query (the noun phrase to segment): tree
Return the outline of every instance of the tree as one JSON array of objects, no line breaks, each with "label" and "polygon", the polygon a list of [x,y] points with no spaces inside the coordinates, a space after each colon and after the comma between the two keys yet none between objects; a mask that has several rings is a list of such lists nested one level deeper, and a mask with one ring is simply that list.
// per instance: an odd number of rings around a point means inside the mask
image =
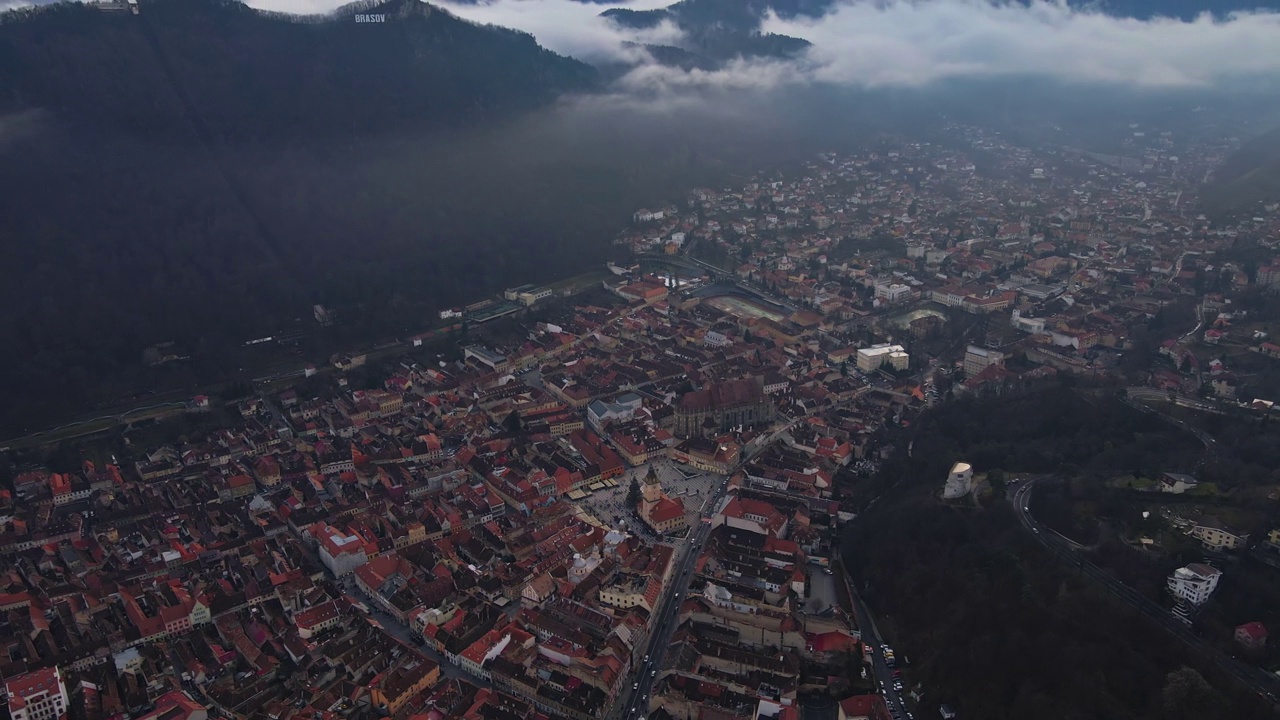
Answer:
[{"label": "tree", "polygon": [[1003,498],[1006,493],[1006,483],[1004,474],[1002,469],[998,468],[994,468],[988,472],[987,479],[990,486],[993,492],[997,498]]},{"label": "tree", "polygon": [[1168,719],[1220,717],[1225,709],[1224,697],[1210,685],[1199,672],[1191,668],[1185,667],[1168,674],[1162,692],[1162,702],[1164,710],[1164,717]]},{"label": "tree", "polygon": [[640,486],[638,481],[633,475],[626,497],[626,501],[629,506],[634,507],[638,505],[642,497]]}]

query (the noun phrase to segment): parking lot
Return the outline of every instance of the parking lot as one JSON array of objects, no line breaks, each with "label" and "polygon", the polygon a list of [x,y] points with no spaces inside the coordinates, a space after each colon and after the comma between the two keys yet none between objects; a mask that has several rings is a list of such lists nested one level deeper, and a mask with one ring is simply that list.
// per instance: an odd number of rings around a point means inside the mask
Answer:
[{"label": "parking lot", "polygon": [[616,526],[620,521],[625,521],[629,530],[650,542],[671,542],[657,537],[632,515],[632,509],[626,506],[626,500],[632,477],[642,484],[652,466],[661,482],[663,488],[671,497],[683,500],[686,510],[686,519],[690,527],[699,522],[705,504],[726,476],[701,472],[666,459],[630,470],[615,479],[618,487],[603,489],[592,493],[577,503],[603,523]]},{"label": "parking lot", "polygon": [[824,568],[812,565],[808,565],[808,581],[810,585],[810,595],[805,603],[804,608],[807,612],[815,614],[820,613],[838,604],[833,575],[827,574]]}]

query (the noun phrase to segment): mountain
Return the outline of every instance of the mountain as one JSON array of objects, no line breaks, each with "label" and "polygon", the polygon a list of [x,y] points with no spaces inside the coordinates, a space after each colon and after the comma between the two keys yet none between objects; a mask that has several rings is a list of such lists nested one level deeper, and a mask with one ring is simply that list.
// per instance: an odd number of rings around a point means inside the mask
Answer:
[{"label": "mountain", "polygon": [[1276,128],[1247,143],[1229,157],[1215,170],[1213,178],[1203,191],[1203,205],[1210,213],[1219,217],[1240,212],[1246,212],[1261,204],[1280,202],[1280,128]]},{"label": "mountain", "polygon": [[[260,12],[227,0],[140,0],[140,13],[68,3],[0,14],[0,302],[15,311],[0,314],[0,439],[90,409],[136,404],[139,390],[180,391],[243,378],[264,364],[322,359],[335,349],[431,325],[434,309],[485,296],[500,282],[543,280],[603,257],[601,236],[624,220],[635,202],[632,186],[578,158],[529,157],[527,135],[510,130],[566,93],[589,92],[601,84],[595,68],[541,49],[530,35],[469,23],[427,4],[405,0],[351,6],[328,16],[302,18]],[[309,317],[318,302],[344,315],[339,325],[320,331]],[[246,339],[303,335],[297,346],[244,347]],[[143,359],[166,355],[190,358],[153,367]],[[357,15],[381,15],[385,22],[357,22]]]},{"label": "mountain", "polygon": [[[510,30],[473,24],[418,0],[395,0],[351,6],[325,17],[295,17],[258,11],[231,0],[140,0],[140,15],[105,11],[89,5],[65,3],[0,15],[0,113],[39,108],[71,122],[87,122],[100,131],[128,131],[152,137],[183,135],[194,125],[211,138],[237,141],[348,135],[410,125],[461,126],[542,106],[566,91],[590,90],[598,80],[592,67],[540,48],[532,36]],[[382,15],[384,23],[356,23],[357,15]]]},{"label": "mountain", "polygon": [[[641,11],[615,7],[600,14],[621,27],[639,30],[653,28],[664,22],[672,22],[684,32],[684,44],[680,49],[700,59],[696,61],[699,65],[716,65],[740,57],[792,58],[802,53],[811,45],[807,40],[775,34],[762,34],[759,30],[761,21],[770,11],[785,17],[792,17],[799,14],[820,15],[832,4],[830,0],[683,0],[665,8]],[[692,61],[684,57],[679,64],[687,67]],[[669,56],[658,60],[668,65]]]}]

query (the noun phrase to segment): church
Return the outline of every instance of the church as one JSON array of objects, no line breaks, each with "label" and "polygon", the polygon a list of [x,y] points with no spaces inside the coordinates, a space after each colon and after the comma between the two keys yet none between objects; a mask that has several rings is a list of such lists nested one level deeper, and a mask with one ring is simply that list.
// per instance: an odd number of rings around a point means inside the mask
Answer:
[{"label": "church", "polygon": [[682,437],[713,437],[738,426],[746,426],[771,421],[775,414],[770,398],[764,392],[763,379],[758,376],[713,383],[700,390],[686,393],[680,398],[675,414],[675,435]]},{"label": "church", "polygon": [[683,501],[679,498],[670,498],[663,489],[654,469],[651,465],[642,485],[642,497],[638,510],[639,517],[656,533],[661,534],[679,531],[687,526]]}]

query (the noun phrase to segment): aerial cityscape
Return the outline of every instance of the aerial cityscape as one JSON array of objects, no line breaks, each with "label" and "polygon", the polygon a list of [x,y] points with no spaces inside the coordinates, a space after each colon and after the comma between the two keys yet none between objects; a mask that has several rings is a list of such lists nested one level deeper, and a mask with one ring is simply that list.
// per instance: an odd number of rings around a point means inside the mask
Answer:
[{"label": "aerial cityscape", "polygon": [[[900,3],[804,1],[643,3],[366,1],[347,6],[286,0],[115,0],[0,5],[0,235],[11,311],[0,323],[6,361],[0,463],[0,706],[11,720],[447,720],[914,720],[1270,718],[1280,711],[1280,483],[1280,131],[1278,14],[1246,7],[1081,9],[1076,3],[909,3],[915,21],[944,5],[994,22],[1028,17],[1066,35],[1075,21],[1128,28],[1133,44],[1177,26],[1257,57],[1206,91],[1174,55],[1086,91],[1092,70],[1031,69],[1031,80],[948,74],[986,61],[926,57],[901,69],[930,76],[841,88],[827,32],[903,11]],[[780,91],[784,71],[820,76]]]}]

